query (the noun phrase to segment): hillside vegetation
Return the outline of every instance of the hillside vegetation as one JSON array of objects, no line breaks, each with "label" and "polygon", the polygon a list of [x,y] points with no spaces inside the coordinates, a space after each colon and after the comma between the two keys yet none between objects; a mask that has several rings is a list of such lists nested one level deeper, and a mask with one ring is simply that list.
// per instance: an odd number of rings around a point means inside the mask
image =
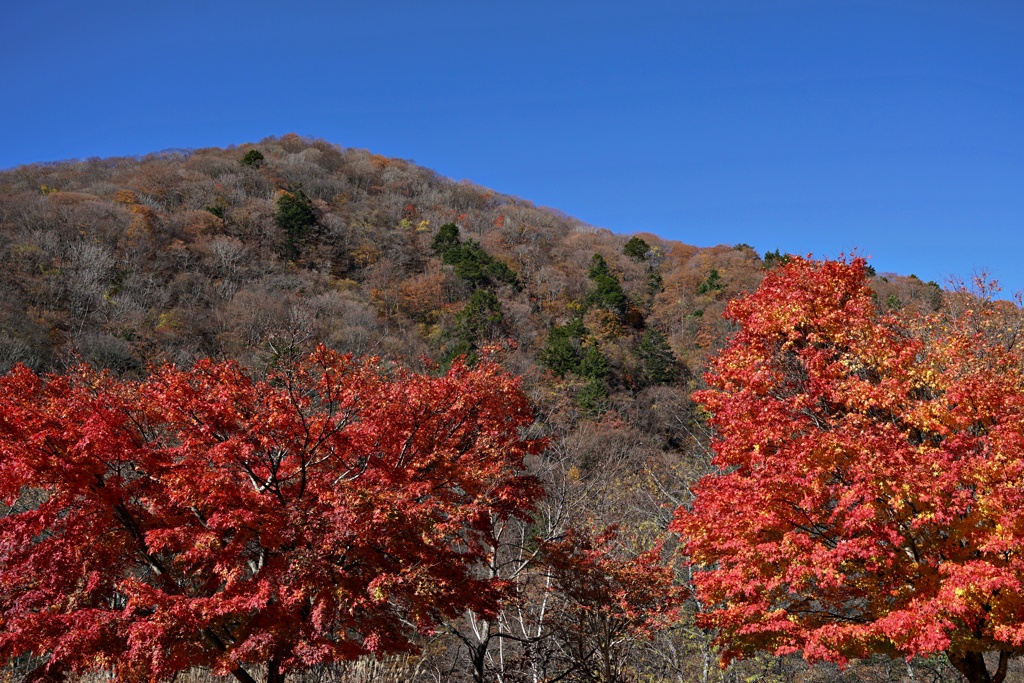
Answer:
[{"label": "hillside vegetation", "polygon": [[[421,372],[441,372],[462,355],[471,363],[486,353],[521,379],[537,418],[530,436],[548,438],[548,449],[528,463],[547,491],[532,521],[506,533],[495,568],[515,587],[515,600],[491,622],[470,614],[422,641],[419,654],[316,668],[304,676],[329,680],[638,680],[901,680],[941,680],[951,671],[938,660],[857,662],[844,671],[824,665],[809,669],[797,658],[754,657],[719,671],[709,635],[692,626],[692,603],[670,625],[654,604],[646,606],[658,623],[599,612],[601,600],[577,579],[592,570],[629,584],[634,562],[663,538],[675,507],[690,502],[690,484],[711,469],[707,427],[690,394],[701,388],[706,359],[724,345],[732,329],[722,315],[727,301],[757,287],[766,272],[788,259],[778,251],[760,256],[748,245],[694,246],[648,234],[618,235],[518,198],[441,176],[414,163],[289,135],[235,148],[160,152],[140,158],[95,159],[23,166],[0,174],[0,372],[21,363],[38,372],[59,371],[83,362],[125,378],[144,378],[149,368],[168,361],[186,367],[201,358],[235,359],[255,372],[265,372],[323,345],[338,352],[373,356]],[[871,282],[879,309],[937,311],[951,295],[912,276],[874,276]],[[547,568],[531,564],[537,538],[552,542]],[[574,548],[562,543],[569,528],[591,534]],[[594,618],[621,629],[601,640]],[[714,243],[715,234],[694,234],[693,242]]]}]

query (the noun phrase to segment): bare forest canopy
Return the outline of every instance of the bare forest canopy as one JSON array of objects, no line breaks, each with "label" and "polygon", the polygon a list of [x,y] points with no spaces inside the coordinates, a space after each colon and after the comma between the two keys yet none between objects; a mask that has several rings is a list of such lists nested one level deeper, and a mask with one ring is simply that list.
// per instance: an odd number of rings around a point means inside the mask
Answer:
[{"label": "bare forest canopy", "polygon": [[[548,493],[528,534],[553,539],[570,527],[599,531],[617,524],[616,551],[634,558],[661,539],[676,507],[690,502],[690,484],[711,469],[706,425],[689,397],[702,383],[705,359],[722,348],[732,329],[722,315],[727,301],[757,287],[766,272],[788,258],[777,251],[761,255],[746,245],[698,247],[648,234],[620,235],[465,181],[456,182],[413,163],[290,135],[231,148],[161,152],[143,157],[96,159],[31,165],[0,172],[0,373],[21,363],[38,372],[65,370],[83,361],[126,378],[141,378],[155,365],[170,362],[185,367],[202,358],[235,359],[258,373],[323,345],[339,352],[373,356],[420,371],[444,370],[460,355],[472,360],[499,346],[495,360],[521,379],[538,419],[531,432],[550,441],[546,452],[529,463]],[[571,680],[594,668],[587,661],[601,654],[607,675],[665,680],[860,680],[857,665],[844,672],[823,664],[810,671],[798,658],[759,657],[718,670],[709,636],[692,627],[692,604],[678,625],[652,634],[631,631],[614,642],[585,642],[587,614],[568,587],[542,607],[528,604],[490,624],[467,619],[432,637],[419,655],[342,667],[330,674],[339,680],[370,668],[372,679],[472,680],[474,676],[517,681],[542,663]],[[947,295],[937,284],[890,274],[871,278],[879,308],[937,310]],[[913,672],[900,661],[864,662],[872,680],[897,680],[908,673],[929,681],[951,673],[940,661],[917,661]],[[547,579],[522,568],[508,580],[522,583],[524,596]],[[564,630],[550,641],[530,641],[542,611],[552,630]],[[715,242],[715,234],[699,234],[694,241]]]},{"label": "bare forest canopy", "polygon": [[[289,135],[235,148],[160,152],[143,157],[97,159],[29,165],[0,173],[0,241],[5,267],[0,275],[0,371],[21,362],[38,371],[61,367],[76,354],[91,364],[124,373],[141,373],[148,363],[231,357],[255,367],[282,353],[320,341],[340,351],[399,358],[412,363],[426,356],[442,362],[467,343],[514,341],[519,349],[505,359],[510,368],[531,378],[540,375],[538,359],[552,328],[582,317],[590,342],[609,360],[609,395],[633,394],[646,382],[635,349],[649,329],[662,334],[688,377],[700,369],[702,360],[729,333],[719,317],[726,301],[755,287],[777,258],[766,261],[746,245],[700,248],[642,233],[635,239],[590,226],[563,214],[465,182],[456,182],[406,161]],[[473,275],[430,247],[440,228],[449,223],[458,226],[457,239],[513,273],[515,281]],[[909,277],[878,278],[874,284],[885,306],[936,307],[941,295],[937,286]],[[497,299],[488,325],[465,317],[473,294],[481,285]],[[617,279],[623,300],[595,303],[592,292],[608,286],[607,278]],[[598,280],[590,276],[595,253],[608,267]]]}]

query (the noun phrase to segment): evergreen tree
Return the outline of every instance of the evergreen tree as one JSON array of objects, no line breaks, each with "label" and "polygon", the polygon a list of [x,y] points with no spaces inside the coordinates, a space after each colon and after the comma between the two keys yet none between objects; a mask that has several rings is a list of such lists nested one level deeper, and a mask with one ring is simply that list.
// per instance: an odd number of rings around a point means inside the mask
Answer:
[{"label": "evergreen tree", "polygon": [[765,270],[770,270],[778,266],[784,265],[790,261],[790,255],[781,253],[778,249],[771,252],[766,251],[764,255],[762,268]]},{"label": "evergreen tree", "polygon": [[264,156],[258,149],[252,149],[245,154],[240,161],[241,165],[254,168],[258,168],[262,166],[265,160]]},{"label": "evergreen tree", "polygon": [[643,261],[647,259],[647,254],[650,250],[650,245],[644,240],[634,236],[624,245],[623,254],[638,262]]},{"label": "evergreen tree", "polygon": [[[489,261],[484,268],[485,275],[493,281],[501,282],[511,285],[519,292],[521,288],[516,273],[504,262],[487,255]],[[484,250],[480,249],[481,253]]]},{"label": "evergreen tree", "polygon": [[609,275],[610,273],[609,267],[605,259],[600,254],[596,253],[592,256],[588,270],[588,276],[591,280],[602,275]]},{"label": "evergreen tree", "polygon": [[724,289],[726,285],[716,268],[712,268],[707,279],[698,286],[697,290],[697,294],[709,294]]},{"label": "evergreen tree", "polygon": [[301,188],[296,188],[293,192],[284,194],[276,201],[277,209],[275,219],[277,223],[286,233],[289,254],[293,257],[298,255],[299,245],[313,227],[317,224],[318,218],[316,209],[311,201]]},{"label": "evergreen tree", "polygon": [[582,358],[583,339],[588,332],[580,319],[575,319],[564,326],[556,325],[552,327],[544,346],[538,356],[539,362],[560,378],[571,372],[577,372]]},{"label": "evergreen tree", "polygon": [[596,378],[591,378],[579,390],[574,399],[575,403],[585,417],[596,417],[607,410],[608,390],[603,380]]},{"label": "evergreen tree", "polygon": [[596,343],[591,343],[583,348],[579,361],[578,369],[575,370],[576,374],[587,378],[603,380],[606,379],[610,371],[610,363],[606,357],[602,354]]},{"label": "evergreen tree", "polygon": [[679,369],[678,362],[664,334],[652,327],[648,327],[635,346],[633,352],[639,361],[642,378],[645,384],[665,384],[673,381],[679,376]]},{"label": "evergreen tree", "polygon": [[594,306],[615,312],[621,316],[625,311],[627,300],[618,280],[610,271],[606,262],[600,254],[594,254],[588,272],[588,276],[596,287],[588,294],[585,302],[587,306]]},{"label": "evergreen tree", "polygon": [[506,264],[495,259],[482,248],[479,243],[473,240],[461,241],[459,234],[459,229],[454,223],[442,225],[432,242],[431,248],[441,259],[443,263],[453,266],[456,275],[474,288],[493,286],[498,283],[504,283],[514,287],[517,291],[521,289],[517,276]]},{"label": "evergreen tree", "polygon": [[578,390],[574,399],[577,406],[586,417],[595,417],[607,409],[608,390],[606,381],[611,369],[610,362],[601,352],[596,342],[589,335],[581,319],[576,319],[563,326],[554,326],[551,330],[547,341],[539,356],[540,362],[561,378],[570,373],[586,380],[585,384]]},{"label": "evergreen tree", "polygon": [[452,344],[447,355],[451,358],[466,354],[471,360],[475,360],[475,353],[485,342],[498,336],[503,327],[503,314],[500,302],[493,292],[478,287],[473,293],[465,307],[456,316],[456,325],[451,334]]},{"label": "evergreen tree", "polygon": [[647,276],[647,293],[653,297],[660,293],[664,288],[663,278],[661,274],[658,270],[653,269],[648,271]]},{"label": "evergreen tree", "polygon": [[447,255],[462,245],[461,244],[458,227],[453,223],[446,223],[440,227],[431,244],[431,247],[435,254],[445,263],[452,264],[452,259]]}]

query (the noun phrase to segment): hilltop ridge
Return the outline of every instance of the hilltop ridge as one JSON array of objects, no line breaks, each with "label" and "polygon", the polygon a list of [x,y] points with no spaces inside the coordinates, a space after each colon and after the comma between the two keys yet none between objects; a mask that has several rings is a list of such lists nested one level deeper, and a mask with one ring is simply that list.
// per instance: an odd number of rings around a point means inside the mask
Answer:
[{"label": "hilltop ridge", "polygon": [[[88,362],[122,371],[138,370],[153,361],[232,356],[251,363],[274,348],[315,337],[348,352],[440,358],[452,351],[446,341],[473,289],[429,248],[441,225],[457,224],[460,235],[515,272],[522,287],[494,289],[507,321],[500,331],[517,342],[527,357],[538,353],[549,326],[567,321],[587,292],[589,260],[599,252],[619,281],[628,303],[631,327],[608,329],[599,342],[614,345],[649,326],[660,330],[683,363],[697,371],[706,350],[719,344],[725,331],[719,318],[725,300],[757,285],[765,261],[745,245],[701,248],[641,233],[650,253],[629,257],[622,251],[629,237],[588,225],[556,211],[463,181],[455,182],[410,162],[289,135],[227,149],[172,150],[135,158],[96,159],[28,165],[0,173],[0,241],[8,266],[0,277],[5,321],[0,334],[0,370],[21,361],[36,369],[50,368],[77,352]],[[280,197],[297,191],[309,199],[313,217],[305,233],[291,236],[276,218]],[[878,283],[882,299],[912,305],[934,305],[936,290],[910,278]]]}]

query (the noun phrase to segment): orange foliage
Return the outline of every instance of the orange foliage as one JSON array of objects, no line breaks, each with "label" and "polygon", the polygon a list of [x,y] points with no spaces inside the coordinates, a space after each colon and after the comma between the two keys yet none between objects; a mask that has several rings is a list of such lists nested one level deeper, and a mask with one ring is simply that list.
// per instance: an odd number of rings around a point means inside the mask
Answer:
[{"label": "orange foliage", "polygon": [[727,314],[741,329],[711,365],[707,390],[697,393],[719,435],[713,445],[719,473],[696,484],[693,510],[679,510],[672,528],[683,536],[704,611],[699,623],[718,632],[725,661],[761,650],[840,662],[877,652],[905,656],[943,652],[970,681],[989,680],[981,654],[996,650],[1004,660],[1024,644],[1024,442],[1024,374],[1020,358],[969,323],[989,314],[969,311],[958,318],[881,315],[866,280],[864,260],[817,263],[797,258],[767,276],[756,294],[731,302]]}]

